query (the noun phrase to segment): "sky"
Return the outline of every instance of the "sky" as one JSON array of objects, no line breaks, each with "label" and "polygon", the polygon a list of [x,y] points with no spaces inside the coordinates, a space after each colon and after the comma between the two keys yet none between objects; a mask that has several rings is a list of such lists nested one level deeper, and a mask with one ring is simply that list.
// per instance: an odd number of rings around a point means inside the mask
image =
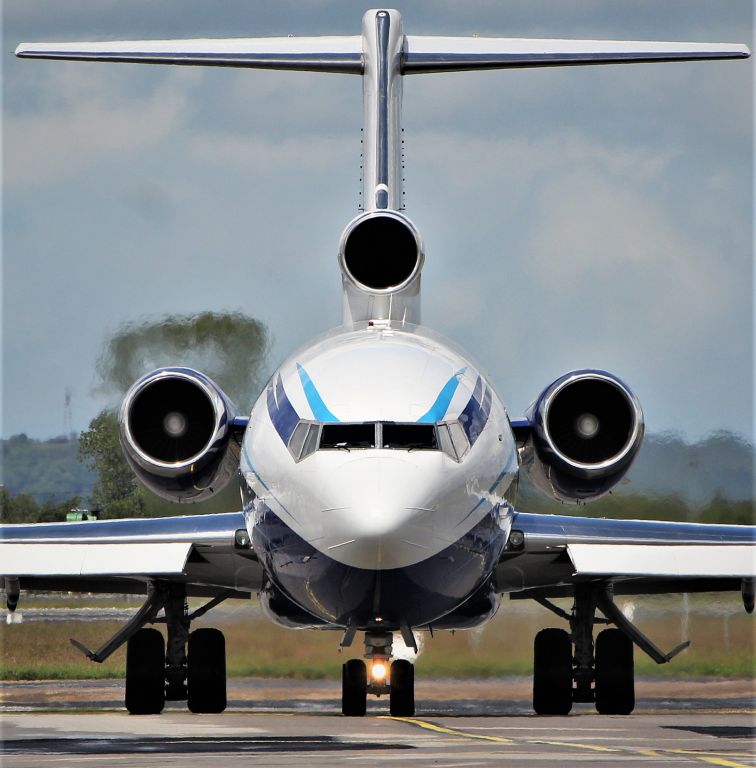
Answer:
[{"label": "sky", "polygon": [[[126,324],[206,311],[241,311],[265,323],[271,338],[266,374],[309,339],[341,322],[341,279],[336,260],[340,232],[358,211],[361,84],[357,76],[228,69],[16,60],[11,53],[18,42],[328,34],[359,35],[364,5],[340,1],[176,0],[3,0],[2,434],[45,438],[65,432],[65,391],[71,393],[71,426],[78,432],[110,401],[98,383],[95,366],[109,337]],[[650,432],[676,431],[692,441],[723,428],[754,440],[753,237],[753,64],[751,60],[441,74],[407,77],[404,84],[407,213],[421,231],[427,249],[422,291],[423,322],[459,343],[484,368],[512,415],[520,414],[550,382],[567,370],[593,366],[614,372],[637,391]],[[400,5],[406,34],[685,40],[754,44],[751,0],[528,0],[414,1]]]}]

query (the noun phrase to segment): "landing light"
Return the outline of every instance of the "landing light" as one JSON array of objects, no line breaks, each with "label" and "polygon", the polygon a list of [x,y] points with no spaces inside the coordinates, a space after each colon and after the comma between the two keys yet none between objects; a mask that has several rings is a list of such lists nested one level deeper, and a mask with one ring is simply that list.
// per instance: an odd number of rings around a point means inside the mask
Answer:
[{"label": "landing light", "polygon": [[371,676],[374,681],[381,682],[386,678],[387,670],[386,665],[382,662],[377,662],[372,665],[371,670]]}]

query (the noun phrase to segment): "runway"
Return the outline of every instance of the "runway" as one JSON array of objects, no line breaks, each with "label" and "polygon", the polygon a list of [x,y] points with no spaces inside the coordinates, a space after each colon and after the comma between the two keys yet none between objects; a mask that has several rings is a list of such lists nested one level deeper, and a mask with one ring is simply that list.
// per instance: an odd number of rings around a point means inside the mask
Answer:
[{"label": "runway", "polygon": [[[332,766],[336,760],[358,765],[382,764],[445,767],[512,765],[563,766],[567,764],[661,766],[711,765],[739,768],[756,766],[754,747],[754,715],[750,681],[664,680],[638,681],[638,712],[628,717],[600,717],[587,705],[578,705],[569,717],[535,717],[526,700],[516,698],[527,689],[527,677],[489,681],[424,681],[415,718],[389,718],[386,700],[372,701],[367,718],[341,718],[335,681],[230,680],[229,689],[230,708],[222,715],[192,715],[174,703],[160,716],[134,717],[122,710],[122,681],[42,682],[4,683],[0,703],[2,713],[3,767],[128,765],[143,768],[167,765],[204,766],[212,755],[215,762],[233,760],[234,765],[289,765],[306,759],[308,766]],[[710,696],[689,695],[709,690]]]}]

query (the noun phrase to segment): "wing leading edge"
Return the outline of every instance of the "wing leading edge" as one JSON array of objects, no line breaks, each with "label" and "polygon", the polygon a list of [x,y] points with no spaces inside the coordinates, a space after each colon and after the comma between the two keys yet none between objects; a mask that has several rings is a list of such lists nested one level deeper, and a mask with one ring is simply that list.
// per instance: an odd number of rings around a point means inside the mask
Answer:
[{"label": "wing leading edge", "polygon": [[144,592],[144,583],[156,579],[184,583],[188,594],[212,594],[218,589],[239,591],[239,596],[259,589],[262,581],[262,570],[245,538],[246,528],[242,512],[165,518],[111,520],[90,522],[6,525],[0,526],[0,574],[7,579],[19,579],[21,588],[121,592]]},{"label": "wing leading edge", "polygon": [[616,593],[627,594],[740,589],[742,585],[756,578],[756,526],[699,524],[655,521],[603,519],[542,514],[514,513],[509,547],[503,554],[496,572],[498,590],[524,596],[554,597],[571,594],[576,584],[592,581],[611,583]]}]

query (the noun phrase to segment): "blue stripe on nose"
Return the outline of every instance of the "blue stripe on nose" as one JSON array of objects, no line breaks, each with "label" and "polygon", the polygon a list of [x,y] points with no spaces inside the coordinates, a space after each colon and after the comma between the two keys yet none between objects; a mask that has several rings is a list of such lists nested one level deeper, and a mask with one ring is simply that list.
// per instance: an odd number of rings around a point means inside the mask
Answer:
[{"label": "blue stripe on nose", "polygon": [[298,362],[297,369],[305,394],[314,416],[315,420],[324,423],[336,423],[340,420],[328,409],[307,372]]},{"label": "blue stripe on nose", "polygon": [[439,394],[436,400],[428,411],[418,419],[418,423],[435,423],[441,421],[444,417],[458,386],[461,377],[465,370],[465,367],[455,373],[446,383]]}]

